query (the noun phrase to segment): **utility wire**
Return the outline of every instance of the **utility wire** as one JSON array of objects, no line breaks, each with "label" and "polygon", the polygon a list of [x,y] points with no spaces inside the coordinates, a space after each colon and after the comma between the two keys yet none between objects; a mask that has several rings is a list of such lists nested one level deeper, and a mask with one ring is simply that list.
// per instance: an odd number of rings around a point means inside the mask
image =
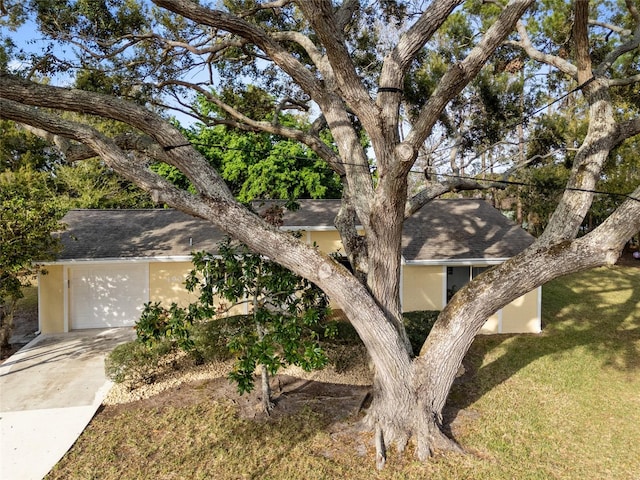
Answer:
[{"label": "utility wire", "polygon": [[541,190],[544,189],[563,191],[567,190],[611,196],[625,198],[640,202],[640,198],[635,197],[630,193],[622,193],[597,190],[585,189],[574,187],[544,188],[539,185],[531,183],[514,181],[502,180],[480,179],[474,177],[448,174],[437,174],[440,176],[462,179],[473,180],[479,182],[499,183],[508,185],[525,186],[536,188]]},{"label": "utility wire", "polygon": [[[576,87],[535,110],[528,115],[528,117],[533,117],[576,92],[580,90],[591,83],[595,80],[595,76],[592,77]],[[462,145],[462,141],[444,147],[433,150],[431,154],[442,152],[442,151],[447,153],[454,148]],[[520,125],[524,125],[525,120],[517,120],[505,127],[506,132],[510,132]],[[484,151],[487,151],[503,141],[498,141],[486,148]],[[473,160],[478,158],[476,156]]]}]

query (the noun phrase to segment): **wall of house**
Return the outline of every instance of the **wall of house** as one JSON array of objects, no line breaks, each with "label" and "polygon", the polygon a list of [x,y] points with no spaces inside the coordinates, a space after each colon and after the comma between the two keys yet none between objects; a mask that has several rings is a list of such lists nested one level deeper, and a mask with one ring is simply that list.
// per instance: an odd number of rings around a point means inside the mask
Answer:
[{"label": "wall of house", "polygon": [[59,333],[64,331],[64,267],[61,265],[50,265],[46,267],[46,273],[41,273],[38,278],[39,292],[39,301],[38,305],[39,315],[39,328],[42,334],[51,333]]},{"label": "wall of house", "polygon": [[[429,310],[440,310],[444,307],[446,282],[446,267],[441,265],[403,265],[401,298],[404,311]],[[184,282],[192,267],[191,262],[149,262],[149,301],[154,302],[158,301],[168,306],[173,302],[184,307],[197,297],[185,290]],[[480,333],[514,333],[527,332],[536,333],[540,332],[539,304],[541,292],[537,289],[517,299],[489,318]],[[43,333],[63,332],[65,323],[64,294],[64,269],[73,267],[58,265],[50,265],[47,269],[49,274],[40,276],[40,328]],[[302,239],[312,244],[316,243],[322,251],[329,253],[344,251],[337,231],[311,231],[302,233]],[[226,315],[245,314],[251,309],[243,305],[234,307]]]},{"label": "wall of house", "polygon": [[312,231],[303,233],[302,239],[308,242],[309,246],[315,243],[321,252],[330,253],[339,252],[344,254],[343,246],[338,232],[334,230],[335,231]]},{"label": "wall of house", "polygon": [[402,276],[402,305],[405,312],[424,310],[441,310],[443,307],[444,292],[443,294],[444,285],[443,281],[444,273],[442,266],[422,266],[404,265]]},{"label": "wall of house", "polygon": [[188,275],[193,266],[190,262],[151,262],[149,265],[149,302],[160,302],[168,307],[171,303],[175,303],[182,307],[185,307],[197,299],[197,295],[191,293],[186,290],[184,283]]},{"label": "wall of house", "polygon": [[523,332],[534,333],[539,333],[541,330],[539,306],[541,291],[540,289],[536,289],[515,300],[503,308],[501,326],[501,333],[519,333]]},{"label": "wall of house", "polygon": [[[445,297],[444,293],[445,283],[446,267],[439,265],[404,265],[403,269],[402,290],[402,303],[404,312],[423,310],[440,310],[444,307]],[[514,333],[539,333],[541,329],[539,306],[541,291],[535,289],[510,303],[487,320],[479,333],[483,334]]]},{"label": "wall of house", "polygon": [[[175,303],[182,307],[186,307],[191,303],[197,301],[198,293],[191,293],[187,291],[184,283],[193,266],[190,262],[150,262],[149,267],[149,301],[154,302],[159,302],[168,307],[171,303]],[[247,313],[247,310],[243,304],[232,308],[225,315],[235,315]],[[215,298],[216,304],[226,301]]]}]

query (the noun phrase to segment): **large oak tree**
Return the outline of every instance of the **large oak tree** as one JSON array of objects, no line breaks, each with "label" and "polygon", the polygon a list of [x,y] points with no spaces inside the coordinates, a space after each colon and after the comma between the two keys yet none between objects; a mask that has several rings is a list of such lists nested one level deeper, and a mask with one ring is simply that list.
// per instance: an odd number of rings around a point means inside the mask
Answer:
[{"label": "large oak tree", "polygon": [[[614,263],[627,240],[640,229],[640,186],[595,230],[577,239],[579,228],[593,200],[596,182],[611,150],[640,131],[640,119],[633,110],[618,110],[611,89],[631,86],[640,79],[636,63],[640,38],[640,15],[634,1],[628,0],[604,20],[597,1],[553,2],[551,12],[529,0],[473,2],[464,5],[461,0],[375,2],[314,0],[195,2],[187,0],[154,0],[148,2],[66,1],[24,3],[3,0],[6,18],[19,19],[22,12],[31,12],[42,33],[59,46],[32,60],[20,76],[6,65],[0,76],[0,117],[29,125],[54,142],[71,162],[97,155],[117,172],[152,193],[156,200],[208,220],[257,251],[319,285],[344,311],[365,344],[375,370],[374,399],[365,419],[375,432],[378,466],[385,464],[385,445],[394,442],[401,450],[413,437],[419,459],[426,459],[434,450],[459,448],[442,433],[442,411],[453,380],[467,350],[488,316],[523,294],[556,277],[590,267]],[[525,59],[567,78],[585,98],[588,130],[577,149],[564,194],[544,233],[526,251],[481,275],[458,292],[442,312],[425,343],[414,357],[401,321],[399,287],[403,220],[434,198],[452,190],[482,187],[479,183],[457,178],[439,182],[429,174],[420,192],[409,196],[408,177],[427,143],[449,131],[441,125],[449,107],[481,73],[497,50],[507,48],[513,58]],[[152,98],[190,112],[190,93],[196,93],[216,105],[219,116],[200,120],[252,132],[264,132],[300,142],[330,165],[343,180],[343,204],[336,222],[353,268],[353,274],[327,256],[265,223],[236,201],[221,177],[170,121],[158,114]],[[211,87],[252,80],[268,85],[281,100],[274,108],[278,111],[311,103],[318,116],[311,129],[300,129],[250,117],[241,107],[231,107]],[[105,93],[66,88],[29,79],[43,68],[64,68],[75,63],[107,72],[131,87]],[[70,120],[63,112],[76,112],[115,120],[131,126],[140,135],[106,136],[85,123]],[[197,193],[179,189],[151,171],[148,165],[160,161],[175,166],[187,176]],[[423,98],[408,105],[407,84],[419,69],[433,73]],[[439,35],[473,15],[473,19],[457,29],[459,44],[440,51],[431,50]],[[557,41],[543,33],[553,23],[561,25],[566,36]],[[67,45],[66,56],[56,63],[60,45]],[[355,224],[363,225],[366,237],[357,236]]]}]

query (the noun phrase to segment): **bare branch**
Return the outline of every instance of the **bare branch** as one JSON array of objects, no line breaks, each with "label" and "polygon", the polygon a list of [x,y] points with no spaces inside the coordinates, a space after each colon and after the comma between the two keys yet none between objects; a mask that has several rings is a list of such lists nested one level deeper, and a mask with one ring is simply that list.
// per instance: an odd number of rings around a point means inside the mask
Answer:
[{"label": "bare branch", "polygon": [[302,47],[309,56],[311,60],[321,73],[326,81],[333,81],[334,76],[332,67],[327,58],[321,52],[311,40],[310,38],[299,32],[287,31],[289,32],[277,32],[272,34],[272,37],[277,40],[293,41]]},{"label": "bare branch", "polygon": [[502,43],[524,13],[532,4],[533,0],[512,0],[504,9],[493,25],[489,28],[480,41],[463,61],[454,65],[446,72],[435,91],[423,107],[421,112],[406,140],[399,145],[398,150],[399,157],[405,161],[405,170],[408,171],[411,167],[421,146],[430,133],[440,115],[450,100],[460,93],[465,86],[475,77],[490,56]]},{"label": "bare branch", "polygon": [[136,183],[146,190],[150,192],[154,201],[179,201],[187,206],[185,195],[193,196],[187,192],[180,190],[165,179],[145,168],[145,163],[137,161],[134,157],[126,155],[113,141],[96,130],[81,123],[69,121],[38,108],[29,106],[0,97],[0,117],[12,120],[19,123],[31,125],[36,129],[46,131],[53,135],[62,137],[85,144],[90,151],[104,159],[109,166],[126,178]]},{"label": "bare branch", "polygon": [[254,8],[241,13],[239,15],[240,18],[244,18],[253,15],[258,12],[262,10],[273,9],[281,8],[290,4],[294,3],[294,0],[275,0],[275,1],[264,3],[266,4],[259,4]]},{"label": "bare branch", "polygon": [[[29,124],[22,123],[21,126],[28,131],[50,143],[54,144],[64,156],[67,162],[73,163],[97,157],[98,153],[86,145],[81,143],[74,143],[67,137],[57,135],[43,129],[35,127]],[[111,140],[123,151],[135,151],[155,161],[168,161],[166,154],[162,148],[148,136],[138,135],[130,133],[125,133],[115,137]]]},{"label": "bare branch", "polygon": [[344,168],[339,157],[325,144],[321,140],[318,136],[295,129],[268,122],[256,121],[246,116],[222,101],[217,97],[205,89],[200,86],[177,80],[165,82],[165,84],[179,85],[187,87],[195,90],[228,114],[232,118],[236,120],[235,122],[214,120],[217,123],[222,123],[245,131],[264,132],[282,136],[282,137],[299,141],[307,146],[311,149],[321,158],[326,161],[339,174],[344,174]]},{"label": "bare branch", "polygon": [[632,35],[633,31],[609,23],[591,19],[589,21],[589,25],[598,26],[607,29],[620,35],[621,36],[626,37]]},{"label": "bare branch", "polygon": [[178,167],[192,182],[200,192],[215,192],[232,197],[231,193],[225,183],[205,158],[192,148],[187,140],[178,129],[158,115],[137,104],[108,95],[80,90],[63,88],[34,83],[9,75],[0,73],[0,97],[33,106],[94,115],[122,122],[148,135],[165,150],[168,163]]},{"label": "bare branch", "polygon": [[426,186],[411,198],[407,202],[405,208],[405,218],[408,218],[429,202],[446,193],[452,192],[497,189],[506,189],[506,183],[483,181],[482,183],[478,181],[464,178],[454,178],[454,180],[442,182],[427,182]]},{"label": "bare branch", "polygon": [[606,83],[610,86],[624,86],[640,82],[640,74],[637,74],[632,76],[624,78],[616,79],[609,79]]},{"label": "bare branch", "polygon": [[387,87],[399,87],[405,72],[410,64],[425,44],[441,26],[455,8],[463,2],[462,0],[433,1],[425,10],[417,21],[401,37],[398,43],[385,59],[380,81],[380,86]]},{"label": "bare branch", "polygon": [[634,31],[633,36],[629,41],[619,46],[607,55],[600,65],[596,69],[596,75],[603,75],[615,62],[620,56],[637,49],[640,45],[640,23],[636,23],[636,27]]},{"label": "bare branch", "polygon": [[379,113],[366,88],[357,73],[350,54],[345,43],[343,32],[334,12],[331,0],[309,0],[300,3],[301,8],[312,25],[326,51],[327,56],[332,67],[337,86],[346,102],[356,113],[368,130],[372,132],[379,131]]},{"label": "bare branch", "polygon": [[532,43],[529,37],[525,26],[522,22],[518,22],[516,26],[517,31],[520,37],[520,41],[507,41],[506,44],[519,47],[532,59],[556,68],[565,74],[573,78],[577,78],[577,67],[566,60],[556,55],[547,54],[535,48]]},{"label": "bare branch", "polygon": [[306,67],[297,60],[268,34],[254,25],[238,17],[219,10],[209,8],[194,2],[184,2],[180,0],[152,0],[156,5],[178,14],[195,22],[224,30],[237,35],[256,45],[266,53],[270,58],[274,62],[305,90],[314,99],[319,97],[325,92],[321,84]]}]

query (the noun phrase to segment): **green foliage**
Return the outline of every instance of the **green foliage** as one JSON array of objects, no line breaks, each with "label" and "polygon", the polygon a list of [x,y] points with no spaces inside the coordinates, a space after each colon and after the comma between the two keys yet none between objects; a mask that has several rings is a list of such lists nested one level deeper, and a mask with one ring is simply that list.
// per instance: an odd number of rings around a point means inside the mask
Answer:
[{"label": "green foliage", "polygon": [[144,306],[140,319],[136,322],[135,329],[139,341],[148,346],[151,346],[158,342],[163,342],[167,341],[186,351],[194,350],[194,342],[190,337],[189,326],[193,323],[192,318],[186,310],[179,308],[176,303],[172,303],[169,308],[165,308],[158,302],[148,302]]},{"label": "green foliage", "polygon": [[61,161],[45,141],[23,129],[19,127],[13,122],[5,120],[0,120],[0,172],[7,170],[15,171],[23,167],[29,167],[35,170],[50,170]]},{"label": "green foliage", "polygon": [[[330,167],[308,148],[297,142],[265,133],[240,132],[222,125],[211,127],[201,124],[197,124],[184,132],[192,143],[214,166],[240,201],[247,202],[258,198],[281,199],[304,198],[339,198],[341,191],[340,180]],[[220,98],[247,116],[265,121],[273,121],[276,108],[275,100],[263,90],[252,85],[243,90],[228,88],[222,90]],[[188,179],[174,167],[162,163],[151,166],[153,170],[183,189],[191,189]],[[281,125],[306,130],[310,127],[303,118],[287,113],[280,113],[277,120]],[[226,114],[201,96],[196,106],[200,114],[220,118]]]},{"label": "green foliage", "polygon": [[174,346],[169,341],[159,341],[151,344],[134,341],[117,346],[105,359],[105,373],[112,380],[117,383],[125,383],[132,388],[141,384],[149,384],[154,382],[157,377],[161,372],[160,366],[165,358],[174,351]]},{"label": "green foliage", "polygon": [[[135,327],[140,347],[132,347],[111,359],[113,379],[146,378],[148,366],[158,362],[160,350],[169,353],[177,348],[187,352],[199,363],[233,356],[236,362],[229,378],[236,382],[241,393],[248,392],[254,388],[254,373],[258,364],[274,375],[284,365],[296,365],[306,370],[321,368],[327,363],[327,358],[319,343],[320,337],[327,338],[335,334],[336,329],[322,323],[328,312],[328,301],[325,295],[314,285],[277,264],[248,251],[245,246],[235,246],[228,240],[220,245],[218,255],[214,256],[206,252],[194,253],[192,259],[194,266],[186,281],[187,291],[198,293],[198,301],[183,309],[173,302],[168,309],[158,302],[146,304],[142,314]],[[230,316],[221,315],[242,305],[250,305],[251,314]]]},{"label": "green foliage", "polygon": [[232,330],[226,346],[236,359],[230,378],[236,382],[241,393],[251,391],[254,386],[253,376],[257,366],[262,365],[271,374],[275,374],[281,366],[292,364],[307,370],[323,367],[328,360],[319,345],[319,336],[316,330],[328,312],[328,299],[316,286],[281,266],[250,251],[243,245],[234,245],[229,239],[220,244],[217,257],[203,251],[193,254],[194,269],[186,280],[187,290],[199,292],[199,301],[196,315],[203,319],[209,317],[224,304],[227,309],[245,305],[252,310],[250,316],[236,316],[230,326]]},{"label": "green foliage", "polygon": [[424,343],[440,313],[439,311],[415,311],[413,312],[407,312],[403,313],[403,319],[407,334],[415,354],[419,353],[421,348]]},{"label": "green foliage", "polygon": [[7,171],[0,173],[0,246],[0,342],[4,347],[8,342],[12,327],[12,312],[15,301],[22,296],[21,288],[24,279],[42,270],[37,262],[54,258],[58,247],[58,241],[50,234],[62,228],[59,221],[64,212],[57,203],[52,201],[52,196],[47,183],[46,174],[34,171],[30,168],[22,168],[15,172]]},{"label": "green foliage", "polygon": [[121,177],[107,167],[99,160],[94,158],[72,165],[61,165],[56,168],[52,180],[56,195],[67,208],[87,208],[91,209],[104,208],[151,208],[155,206],[148,194],[141,189]]}]

